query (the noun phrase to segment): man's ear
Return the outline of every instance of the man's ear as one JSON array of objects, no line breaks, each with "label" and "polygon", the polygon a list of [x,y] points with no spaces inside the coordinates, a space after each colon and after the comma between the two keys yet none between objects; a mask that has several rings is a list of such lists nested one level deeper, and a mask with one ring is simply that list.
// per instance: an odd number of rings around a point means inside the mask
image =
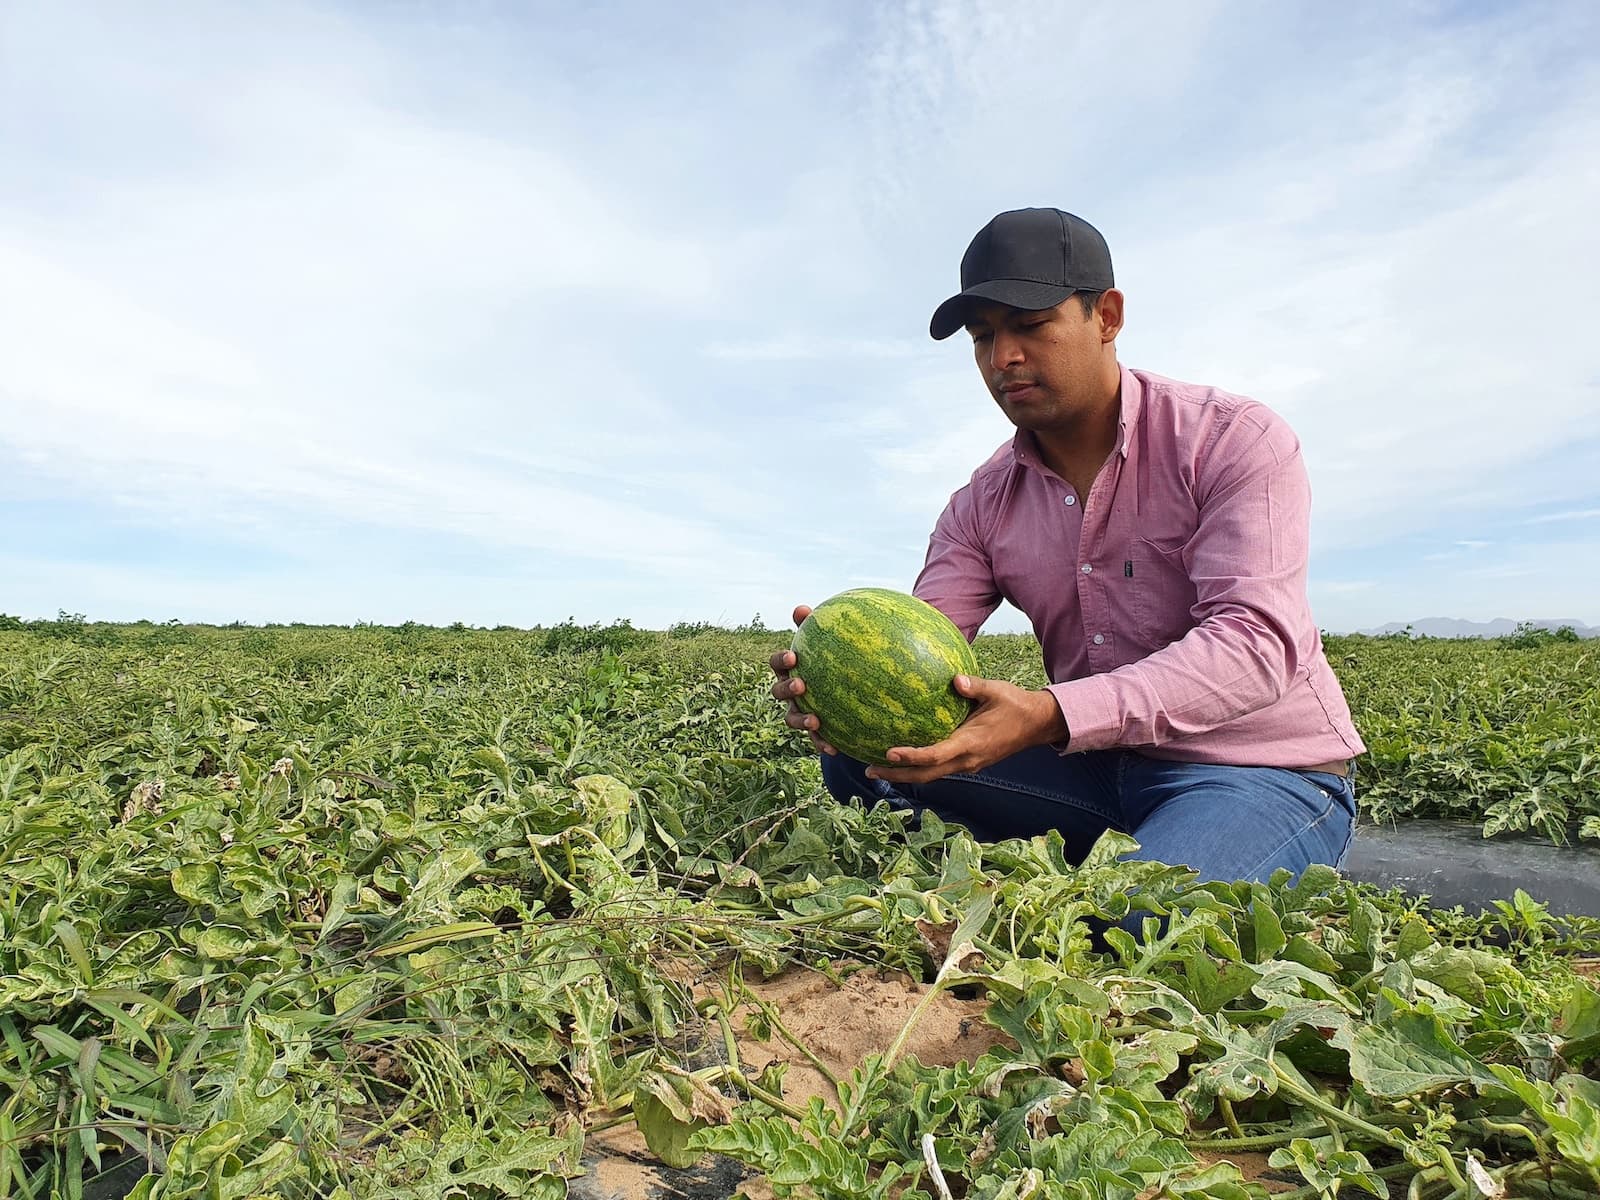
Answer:
[{"label": "man's ear", "polygon": [[1124,294],[1112,287],[1101,294],[1096,306],[1096,317],[1099,322],[1102,343],[1108,343],[1114,340],[1120,332],[1124,323]]}]

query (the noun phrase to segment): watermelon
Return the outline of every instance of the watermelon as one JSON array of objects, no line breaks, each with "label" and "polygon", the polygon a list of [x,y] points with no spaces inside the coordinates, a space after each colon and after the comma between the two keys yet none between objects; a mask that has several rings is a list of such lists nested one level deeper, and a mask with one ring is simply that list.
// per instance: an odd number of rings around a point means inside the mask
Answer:
[{"label": "watermelon", "polygon": [[953,690],[952,681],[956,674],[977,675],[977,660],[965,637],[943,613],[916,597],[887,588],[856,588],[841,593],[816,606],[796,632],[791,647],[796,656],[796,672],[807,689],[794,700],[801,709],[820,718],[820,736],[844,754],[867,763],[885,765],[890,747],[922,747],[945,739],[967,716],[973,703]]}]

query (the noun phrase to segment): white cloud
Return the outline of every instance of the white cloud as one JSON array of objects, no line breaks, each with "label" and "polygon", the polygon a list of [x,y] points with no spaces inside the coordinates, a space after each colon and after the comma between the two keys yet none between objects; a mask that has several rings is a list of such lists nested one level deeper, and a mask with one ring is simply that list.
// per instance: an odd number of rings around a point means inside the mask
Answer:
[{"label": "white cloud", "polygon": [[[1279,81],[1289,111],[1282,140],[1264,140],[1227,159],[1206,153],[1134,165],[1127,180],[1113,173],[1095,199],[1056,181],[1095,145],[1095,129],[1069,118],[1042,144],[1029,105],[1029,54],[1059,50],[1063,40],[1018,25],[1013,73],[964,72],[958,63],[983,65],[990,41],[960,38],[943,7],[926,7],[899,63],[912,74],[911,101],[945,91],[937,130],[917,136],[918,112],[889,108],[903,173],[915,179],[933,145],[965,148],[981,163],[984,136],[993,136],[1000,179],[1007,152],[1034,166],[1044,144],[1062,165],[1043,172],[1044,188],[1010,191],[946,240],[952,265],[966,234],[993,208],[1058,200],[1108,228],[1131,305],[1122,356],[1137,365],[1255,395],[1285,413],[1300,432],[1317,495],[1314,533],[1320,552],[1364,547],[1388,557],[1394,540],[1476,512],[1496,519],[1510,508],[1592,496],[1590,473],[1549,468],[1599,407],[1600,347],[1589,334],[1600,309],[1596,280],[1569,263],[1600,258],[1600,239],[1586,213],[1600,207],[1600,110],[1589,101],[1600,83],[1591,66],[1577,68],[1560,87],[1547,62],[1572,34],[1551,18],[1466,27],[1430,37],[1431,53],[1374,52],[1363,61],[1317,64],[1322,80]],[[949,402],[911,408],[896,394],[894,405],[859,417],[862,429],[901,429],[871,449],[880,490],[908,510],[927,511],[993,447],[969,407],[982,388],[950,382]],[[1191,16],[1212,35],[1230,22],[1199,10]],[[1091,64],[1077,82],[1093,95],[1098,78]],[[1485,538],[1457,538],[1462,550],[1484,549]],[[1517,295],[1534,304],[1527,320],[1518,319]],[[1461,594],[1441,594],[1433,608],[1461,603]],[[973,190],[994,193],[993,179],[979,177]],[[1208,38],[1187,29],[1198,56]],[[1192,61],[1162,79],[1186,79]]]},{"label": "white cloud", "polygon": [[[0,322],[17,336],[0,396],[0,410],[13,414],[0,441],[44,472],[178,519],[247,520],[265,505],[283,505],[369,523],[448,532],[498,545],[622,560],[677,571],[705,556],[731,558],[754,570],[765,556],[739,551],[719,529],[682,508],[661,510],[621,502],[599,463],[609,455],[578,456],[582,436],[603,437],[603,429],[573,421],[552,440],[552,453],[519,469],[486,469],[467,460],[475,449],[491,449],[490,430],[453,437],[445,457],[432,452],[444,424],[430,396],[398,393],[396,410],[421,414],[420,424],[374,422],[372,403],[348,404],[325,388],[296,389],[294,375],[279,375],[259,357],[173,322],[49,264],[0,247],[0,272],[18,286],[0,294]],[[613,378],[607,384],[625,413],[649,407]],[[565,465],[590,478],[588,488],[550,480]],[[664,476],[659,462],[627,477],[635,486]],[[674,437],[652,434],[657,449],[670,450]],[[638,434],[617,435],[629,445]]]},{"label": "white cloud", "polygon": [[[684,589],[713,562],[745,579],[773,572],[775,558],[718,513],[760,519],[760,497],[731,496],[709,465],[738,452],[727,436],[686,421],[637,358],[607,353],[620,331],[663,309],[691,313],[720,289],[714,244],[654,228],[644,197],[611,195],[578,168],[537,149],[431,124],[375,103],[369,53],[342,29],[357,71],[273,61],[227,90],[196,87],[180,108],[226,149],[171,176],[128,173],[84,194],[70,224],[41,208],[0,222],[0,321],[9,343],[0,381],[0,450],[64,491],[178,524],[228,525],[266,542],[309,516],[452,535],[511,553],[549,553],[620,562]],[[107,105],[120,87],[138,89],[125,77],[75,81]],[[487,326],[500,323],[506,340],[480,362]]]},{"label": "white cloud", "polygon": [[1531,524],[1545,524],[1557,522],[1592,520],[1600,517],[1600,508],[1585,508],[1541,515],[1529,518],[1524,523]]},{"label": "white cloud", "polygon": [[[1515,524],[1577,532],[1599,509],[1579,442],[1598,404],[1600,284],[1572,264],[1600,258],[1599,74],[1576,53],[1598,24],[1580,5],[1458,21],[1374,4],[1330,12],[1185,3],[1138,11],[921,0],[858,10],[750,11],[701,22],[643,7],[609,31],[579,10],[467,17],[279,7],[267,16],[22,7],[0,13],[0,107],[31,119],[0,125],[0,507],[59,496],[152,529],[202,531],[318,565],[274,597],[289,608],[315,594],[407,598],[463,617],[500,587],[559,616],[768,614],[864,579],[909,584],[943,501],[1010,432],[960,346],[925,339],[930,309],[952,289],[965,240],[994,210],[1063,203],[1106,229],[1130,303],[1123,357],[1135,365],[1257,395],[1295,423],[1314,477],[1317,554],[1371,557],[1318,587],[1331,608],[1396,604],[1412,595],[1379,573],[1408,534],[1470,559]],[[330,564],[372,531],[413,532],[472,561],[458,571],[337,576]],[[173,611],[248,590],[195,564],[69,576],[97,596],[155,588]],[[1411,584],[1425,613],[1508,593],[1441,569]]]},{"label": "white cloud", "polygon": [[734,342],[715,342],[706,346],[701,352],[711,358],[740,361],[777,362],[809,360],[843,361],[865,359],[899,359],[917,357],[925,353],[925,347],[914,342],[880,339],[819,338],[805,335],[790,335],[758,341]]}]

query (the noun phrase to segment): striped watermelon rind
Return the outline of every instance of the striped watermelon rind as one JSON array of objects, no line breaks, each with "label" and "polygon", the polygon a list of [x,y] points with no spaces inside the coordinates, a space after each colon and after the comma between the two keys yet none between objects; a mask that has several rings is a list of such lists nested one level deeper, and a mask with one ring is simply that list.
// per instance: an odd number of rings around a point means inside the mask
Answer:
[{"label": "striped watermelon rind", "polygon": [[882,588],[856,588],[841,593],[816,606],[797,631],[791,646],[796,656],[796,672],[807,689],[794,700],[799,708],[820,718],[820,736],[844,754],[867,763],[885,765],[889,748],[927,746],[947,738],[968,715],[973,703],[953,690],[952,681],[957,674],[977,675],[975,652],[957,627],[942,612],[912,595]]}]

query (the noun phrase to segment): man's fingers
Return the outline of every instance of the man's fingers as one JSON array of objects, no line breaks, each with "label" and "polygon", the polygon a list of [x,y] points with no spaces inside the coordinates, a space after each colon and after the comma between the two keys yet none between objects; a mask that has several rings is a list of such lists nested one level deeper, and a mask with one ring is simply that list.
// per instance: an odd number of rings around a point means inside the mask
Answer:
[{"label": "man's fingers", "polygon": [[893,747],[886,754],[891,766],[942,766],[947,770],[953,769],[949,764],[968,755],[974,749],[973,740],[966,729],[961,728],[944,740],[927,746],[917,747]]},{"label": "man's fingers", "polygon": [[800,709],[791,701],[785,716],[785,722],[789,727],[806,731],[813,745],[819,752],[832,755],[836,753],[836,749],[820,736],[820,720],[815,714],[807,713]]},{"label": "man's fingers", "polygon": [[866,772],[869,778],[881,780],[892,783],[923,783],[939,778],[948,773],[949,768],[926,766],[915,766],[903,763],[889,766],[873,766]]},{"label": "man's fingers", "polygon": [[[770,666],[778,678],[771,688],[772,697],[788,704],[784,719],[788,727],[806,731],[815,750],[830,755],[836,754],[836,749],[819,735],[820,721],[815,715],[803,712],[794,702],[794,698],[804,693],[807,688],[801,678],[790,674],[797,666],[797,657],[791,649],[775,652],[770,658]],[[791,617],[798,628],[812,612],[810,605],[795,606]]]},{"label": "man's fingers", "polygon": [[793,728],[809,730],[814,732],[820,729],[820,721],[814,714],[806,713],[791,702],[785,715],[786,724]]},{"label": "man's fingers", "polygon": [[916,751],[918,758],[914,761],[903,759],[891,762],[889,766],[872,766],[867,773],[869,777],[893,783],[920,784],[934,781],[950,775],[977,769],[978,760],[972,754],[958,753],[935,756],[929,755],[926,749]]},{"label": "man's fingers", "polygon": [[872,766],[867,775],[894,783],[920,784],[933,781],[951,774],[977,768],[981,758],[970,739],[959,732],[944,741],[923,747],[893,747],[885,754],[889,761],[886,766]]},{"label": "man's fingers", "polygon": [[971,699],[982,701],[993,698],[1006,686],[1003,681],[997,681],[970,675],[957,675],[952,682],[954,689],[960,694]]}]

